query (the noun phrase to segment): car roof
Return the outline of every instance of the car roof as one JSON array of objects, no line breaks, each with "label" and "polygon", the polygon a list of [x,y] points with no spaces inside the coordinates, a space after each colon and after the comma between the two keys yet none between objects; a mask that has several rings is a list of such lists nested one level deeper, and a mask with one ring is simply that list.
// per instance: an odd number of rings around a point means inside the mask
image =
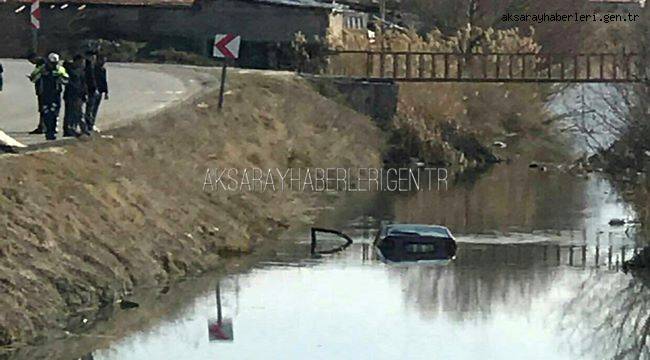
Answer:
[{"label": "car roof", "polygon": [[412,233],[416,234],[420,236],[442,236],[447,237],[452,235],[448,228],[438,225],[414,224],[391,224],[386,226],[386,233],[389,234],[396,232],[405,232]]}]

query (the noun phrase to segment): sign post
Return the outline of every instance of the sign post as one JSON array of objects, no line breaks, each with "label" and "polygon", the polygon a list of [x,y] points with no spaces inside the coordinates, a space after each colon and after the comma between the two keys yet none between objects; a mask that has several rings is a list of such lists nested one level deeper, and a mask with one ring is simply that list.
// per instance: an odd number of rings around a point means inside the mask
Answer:
[{"label": "sign post", "polygon": [[221,80],[219,96],[218,109],[221,110],[223,106],[224,98],[225,84],[226,78],[227,66],[228,60],[227,59],[223,61],[223,64],[221,74]]},{"label": "sign post", "polygon": [[40,8],[40,0],[32,0],[30,10],[30,21],[32,29],[32,49],[34,53],[38,53],[38,32],[40,28],[41,11]]},{"label": "sign post", "polygon": [[241,41],[241,37],[233,34],[216,34],[213,46],[213,57],[223,59],[223,63],[221,75],[221,83],[220,87],[218,109],[221,110],[223,106],[225,86],[227,67],[228,63],[239,58],[239,52]]}]

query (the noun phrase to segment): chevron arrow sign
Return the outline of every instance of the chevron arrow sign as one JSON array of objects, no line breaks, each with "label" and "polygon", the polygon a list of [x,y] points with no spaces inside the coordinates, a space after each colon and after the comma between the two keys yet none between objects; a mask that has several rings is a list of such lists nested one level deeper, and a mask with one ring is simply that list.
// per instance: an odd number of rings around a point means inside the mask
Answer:
[{"label": "chevron arrow sign", "polygon": [[230,34],[216,34],[213,49],[213,56],[219,58],[234,59],[238,59],[239,55],[239,51],[241,42],[241,36]]}]

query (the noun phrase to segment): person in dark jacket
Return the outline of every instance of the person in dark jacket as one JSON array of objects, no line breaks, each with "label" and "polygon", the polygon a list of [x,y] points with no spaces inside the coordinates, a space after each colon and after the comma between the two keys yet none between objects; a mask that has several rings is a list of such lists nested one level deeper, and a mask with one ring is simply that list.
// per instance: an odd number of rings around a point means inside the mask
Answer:
[{"label": "person in dark jacket", "polygon": [[104,56],[98,58],[95,67],[95,78],[97,89],[99,95],[96,99],[96,101],[93,107],[93,120],[96,121],[99,108],[102,99],[102,95],[105,100],[109,100],[109,96],[107,80],[107,72],[105,66],[107,58]]},{"label": "person in dark jacket", "polygon": [[[35,88],[35,92],[37,99],[37,106],[39,114],[39,121],[37,126],[34,130],[29,133],[31,134],[43,134],[44,131],[43,116],[41,112],[42,108],[41,94],[40,96],[39,92],[40,86],[38,81],[34,81]],[[36,73],[36,70],[43,66],[45,62],[43,58],[38,56],[34,53],[28,54],[28,61],[34,66],[34,70]]]},{"label": "person in dark jacket", "polygon": [[4,70],[2,65],[0,62],[0,93],[3,89],[3,74]]},{"label": "person in dark jacket", "polygon": [[46,140],[56,140],[56,130],[61,104],[61,94],[63,90],[63,86],[68,82],[68,75],[64,67],[59,64],[60,58],[55,52],[48,55],[46,63],[37,69],[30,75],[30,79],[34,82],[39,84],[39,93],[41,96],[41,112],[43,116],[44,127]]},{"label": "person in dark jacket", "polygon": [[88,133],[83,117],[83,104],[86,97],[86,87],[84,73],[84,59],[82,55],[75,55],[72,62],[67,62],[65,66],[69,78],[65,90],[63,97],[65,104],[65,111],[63,127],[64,131],[63,137],[79,136],[80,134],[77,130],[78,126],[82,133]]},{"label": "person in dark jacket", "polygon": [[100,95],[97,86],[96,74],[97,52],[93,50],[86,52],[85,73],[85,77],[87,92],[87,99],[85,111],[85,122],[89,132],[94,131],[95,117],[96,111],[95,109],[100,99]]}]

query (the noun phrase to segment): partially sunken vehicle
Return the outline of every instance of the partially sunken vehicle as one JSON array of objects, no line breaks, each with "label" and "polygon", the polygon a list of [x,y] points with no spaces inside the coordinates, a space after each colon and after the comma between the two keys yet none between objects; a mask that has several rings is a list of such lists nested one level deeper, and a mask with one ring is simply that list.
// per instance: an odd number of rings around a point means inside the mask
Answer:
[{"label": "partially sunken vehicle", "polygon": [[447,262],[455,257],[457,246],[454,238],[449,229],[443,226],[433,225],[403,224],[389,224],[381,227],[375,239],[374,245],[377,250],[378,256],[382,261],[391,262],[439,262],[443,263]]}]

